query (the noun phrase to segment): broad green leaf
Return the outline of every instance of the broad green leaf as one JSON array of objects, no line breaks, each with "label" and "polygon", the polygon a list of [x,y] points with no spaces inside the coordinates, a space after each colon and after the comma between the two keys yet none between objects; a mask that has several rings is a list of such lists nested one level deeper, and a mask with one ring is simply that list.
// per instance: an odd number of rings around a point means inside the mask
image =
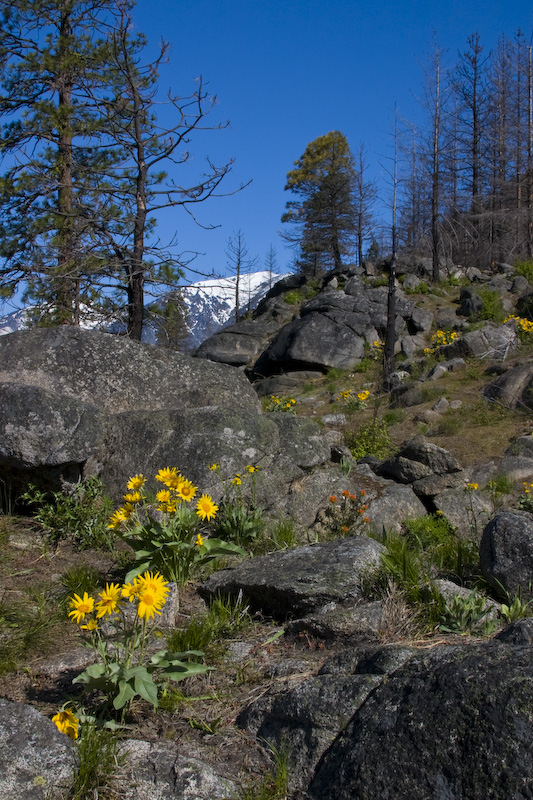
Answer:
[{"label": "broad green leaf", "polygon": [[128,702],[135,696],[135,692],[129,683],[125,680],[121,680],[119,683],[119,693],[113,701],[113,705],[115,709],[120,710]]}]

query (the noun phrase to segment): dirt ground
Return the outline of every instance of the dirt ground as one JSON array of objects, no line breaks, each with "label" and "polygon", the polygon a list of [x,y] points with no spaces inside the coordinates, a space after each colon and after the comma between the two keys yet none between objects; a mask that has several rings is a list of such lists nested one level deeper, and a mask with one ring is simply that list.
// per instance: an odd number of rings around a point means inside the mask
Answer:
[{"label": "dirt ground", "polygon": [[[135,701],[126,720],[125,736],[150,741],[177,741],[180,754],[197,758],[209,763],[224,777],[238,779],[261,774],[264,769],[266,749],[234,724],[238,714],[250,703],[272,689],[288,688],[315,673],[326,659],[342,648],[300,636],[276,636],[281,630],[280,622],[256,617],[250,625],[222,643],[225,653],[217,655],[212,672],[175,684],[178,693],[162,700],[156,712],[146,701]],[[92,651],[81,647],[78,627],[68,619],[62,580],[66,572],[83,564],[98,571],[102,582],[123,580],[124,569],[116,555],[102,550],[77,551],[70,543],[62,542],[56,547],[49,545],[41,530],[31,520],[0,516],[0,649],[8,647],[17,626],[14,610],[26,610],[33,615],[38,609],[45,622],[29,633],[24,652],[10,667],[0,662],[0,696],[11,701],[28,703],[50,718],[69,699],[75,706],[82,702],[81,690],[71,680],[92,661]],[[205,613],[206,608],[192,583],[181,590],[178,626],[186,626],[191,618]]]}]

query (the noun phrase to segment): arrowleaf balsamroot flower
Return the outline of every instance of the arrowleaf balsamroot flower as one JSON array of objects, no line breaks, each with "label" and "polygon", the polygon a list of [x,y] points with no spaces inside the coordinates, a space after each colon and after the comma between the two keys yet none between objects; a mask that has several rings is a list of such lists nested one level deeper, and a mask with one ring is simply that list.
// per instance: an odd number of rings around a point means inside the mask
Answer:
[{"label": "arrowleaf balsamroot flower", "polygon": [[138,616],[147,620],[153,618],[155,614],[161,615],[161,609],[166,601],[169,591],[167,584],[159,573],[154,574],[146,571],[138,580],[139,585],[138,596],[139,603],[137,610]]},{"label": "arrowleaf balsamroot flower", "polygon": [[79,624],[84,620],[85,616],[93,611],[94,607],[94,599],[85,591],[82,598],[77,593],[71,598],[70,605],[72,610],[70,611],[68,616],[72,617],[73,621]]},{"label": "arrowleaf balsamroot flower", "polygon": [[90,619],[86,625],[80,625],[80,629],[83,630],[89,631],[94,631],[98,629],[98,625],[95,619]]},{"label": "arrowleaf balsamroot flower", "polygon": [[127,488],[133,491],[137,491],[140,490],[146,481],[145,477],[141,473],[130,478],[127,484]]},{"label": "arrowleaf balsamroot flower", "polygon": [[170,481],[177,475],[177,471],[175,467],[173,468],[166,467],[159,470],[155,477],[156,480],[168,486]]},{"label": "arrowleaf balsamroot flower", "polygon": [[121,524],[129,519],[132,513],[133,507],[128,504],[127,505],[118,509],[112,514],[108,528],[117,529]]},{"label": "arrowleaf balsamroot flower", "polygon": [[164,579],[159,572],[154,573],[146,571],[141,577],[140,575],[137,580],[140,587],[139,594],[146,590],[153,592],[157,599],[157,601],[162,603],[166,602],[167,596],[170,592],[167,582]]},{"label": "arrowleaf balsamroot flower", "polygon": [[184,500],[188,502],[193,499],[196,494],[198,490],[192,483],[190,480],[182,479],[177,487],[177,494]]},{"label": "arrowleaf balsamroot flower", "polygon": [[215,517],[218,507],[209,495],[203,494],[199,499],[196,505],[196,514],[203,520],[209,520]]},{"label": "arrowleaf balsamroot flower", "polygon": [[78,739],[78,733],[79,721],[70,709],[64,709],[52,717],[52,720],[60,732],[68,736],[73,740]]},{"label": "arrowleaf balsamroot flower", "polygon": [[141,493],[138,491],[134,491],[136,492],[131,492],[123,496],[125,501],[129,504],[132,504],[139,503],[142,497]]},{"label": "arrowleaf balsamroot flower", "polygon": [[100,600],[95,605],[97,619],[112,613],[118,610],[121,594],[121,587],[117,584],[112,583],[110,584],[107,583],[105,588],[106,589],[99,593]]}]

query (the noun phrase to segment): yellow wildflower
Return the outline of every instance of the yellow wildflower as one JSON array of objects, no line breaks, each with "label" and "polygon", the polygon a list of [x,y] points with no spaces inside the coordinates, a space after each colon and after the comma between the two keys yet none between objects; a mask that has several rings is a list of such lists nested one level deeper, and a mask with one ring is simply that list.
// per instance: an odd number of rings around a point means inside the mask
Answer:
[{"label": "yellow wildflower", "polygon": [[112,584],[106,583],[105,589],[99,593],[100,600],[96,603],[95,607],[97,618],[99,618],[117,611],[120,603],[121,589],[118,584],[110,583]]},{"label": "yellow wildflower", "polygon": [[242,484],[242,480],[240,474],[238,474],[232,479],[231,483],[234,485],[240,485]]},{"label": "yellow wildflower", "polygon": [[68,736],[73,740],[78,739],[78,733],[79,721],[70,709],[64,709],[52,717],[52,720],[60,732]]},{"label": "yellow wildflower", "polygon": [[134,491],[137,491],[142,488],[146,480],[142,474],[138,474],[130,478],[127,484],[127,488]]},{"label": "yellow wildflower", "polygon": [[93,631],[98,629],[98,625],[95,619],[90,619],[86,625],[81,625],[80,628],[82,630]]},{"label": "yellow wildflower", "polygon": [[71,610],[67,616],[72,617],[73,621],[79,624],[81,623],[87,614],[92,612],[94,608],[94,599],[85,591],[82,598],[78,594],[74,594],[70,601]]},{"label": "yellow wildflower", "polygon": [[198,547],[202,547],[204,542],[204,541],[201,535],[199,534],[198,533],[196,540],[196,544]]},{"label": "yellow wildflower", "polygon": [[147,571],[137,579],[139,587],[139,596],[146,591],[152,592],[156,598],[156,602],[162,605],[166,602],[167,596],[170,592],[168,584],[164,579],[159,572],[155,573],[149,572]]},{"label": "yellow wildflower", "polygon": [[135,491],[137,492],[132,492],[127,494],[123,496],[127,503],[134,504],[140,502],[141,498],[142,497],[140,491]]},{"label": "yellow wildflower", "polygon": [[119,527],[124,522],[128,520],[131,515],[133,511],[133,506],[130,504],[126,504],[126,505],[116,510],[111,517],[109,522],[108,528],[115,529]]},{"label": "yellow wildflower", "polygon": [[203,520],[209,520],[215,517],[218,507],[209,495],[203,494],[199,499],[196,505],[196,514]]},{"label": "yellow wildflower", "polygon": [[166,467],[159,470],[155,477],[156,480],[163,483],[169,487],[170,483],[177,474],[177,470],[175,467],[173,468]]},{"label": "yellow wildflower", "polygon": [[177,492],[180,497],[187,502],[193,499],[196,494],[198,490],[189,480],[182,479],[177,488]]}]

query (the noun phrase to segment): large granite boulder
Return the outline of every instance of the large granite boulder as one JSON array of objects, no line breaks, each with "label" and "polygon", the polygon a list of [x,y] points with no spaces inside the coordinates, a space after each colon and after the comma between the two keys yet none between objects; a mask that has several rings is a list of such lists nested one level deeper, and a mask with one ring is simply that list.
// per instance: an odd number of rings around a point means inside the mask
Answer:
[{"label": "large granite boulder", "polygon": [[530,800],[533,783],[533,721],[530,711],[533,700],[533,652],[531,647],[495,642],[481,645],[446,647],[420,653],[382,681],[358,708],[342,732],[321,758],[305,795],[312,800],[382,800],[386,798],[409,798],[413,800],[486,800],[487,796],[495,800]]},{"label": "large granite boulder", "polygon": [[215,461],[221,464],[223,477],[230,478],[253,462],[262,468],[257,477],[258,500],[266,507],[279,504],[293,482],[311,468],[330,461],[330,444],[325,431],[312,421],[279,414],[262,414],[258,397],[241,371],[224,364],[216,364],[104,333],[67,327],[23,331],[0,337],[0,477],[16,494],[22,492],[30,481],[53,491],[93,475],[100,476],[113,499],[121,500],[128,477],[142,471],[148,478],[164,466],[177,466],[204,490],[221,496],[223,489],[219,479],[207,467]]},{"label": "large granite boulder", "polygon": [[72,780],[75,764],[75,755],[71,740],[59,732],[55,724],[31,707],[21,703],[15,703],[0,699],[0,800],[44,800],[66,796]]},{"label": "large granite boulder", "polygon": [[156,410],[212,406],[223,406],[248,410],[259,410],[257,398],[245,377],[223,365],[215,365],[175,352],[98,331],[88,331],[77,327],[63,326],[49,329],[39,328],[15,332],[0,338],[0,384],[16,384],[36,387],[58,395],[63,395],[94,405],[101,410],[113,413],[125,411]]},{"label": "large granite boulder", "polygon": [[533,408],[533,362],[529,362],[508,370],[485,387],[484,394],[487,399],[501,403],[509,408]]}]

